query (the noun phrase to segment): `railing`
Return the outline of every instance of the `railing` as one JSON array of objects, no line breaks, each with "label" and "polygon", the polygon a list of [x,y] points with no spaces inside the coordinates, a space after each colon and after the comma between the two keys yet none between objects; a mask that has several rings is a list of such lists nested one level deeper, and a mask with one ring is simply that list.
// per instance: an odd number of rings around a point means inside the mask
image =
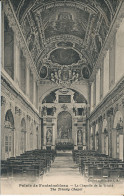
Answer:
[{"label": "railing", "polygon": [[55,143],[56,141],[56,145],[58,143],[69,143],[73,144],[73,142],[74,144],[73,139],[56,139]]}]

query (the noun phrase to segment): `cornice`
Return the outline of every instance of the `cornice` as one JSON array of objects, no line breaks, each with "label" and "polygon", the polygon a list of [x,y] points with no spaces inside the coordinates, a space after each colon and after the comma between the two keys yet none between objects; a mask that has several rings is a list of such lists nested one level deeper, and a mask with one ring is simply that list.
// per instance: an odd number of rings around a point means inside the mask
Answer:
[{"label": "cornice", "polygon": [[[23,95],[23,94],[20,89],[20,92],[18,88],[17,90],[17,87],[13,84],[14,83],[10,81],[10,78],[9,80],[3,72],[2,71],[1,78],[1,85],[4,86],[5,90],[6,88],[8,92],[10,92],[9,97],[11,101],[12,99],[15,103],[14,97],[18,98],[16,97],[18,97],[20,101],[23,101],[23,104],[26,104],[26,107],[30,109],[33,113],[37,115],[38,119],[39,117],[39,111],[31,104],[32,103],[28,101],[25,95]],[[11,97],[10,95],[11,93],[12,95]]]}]

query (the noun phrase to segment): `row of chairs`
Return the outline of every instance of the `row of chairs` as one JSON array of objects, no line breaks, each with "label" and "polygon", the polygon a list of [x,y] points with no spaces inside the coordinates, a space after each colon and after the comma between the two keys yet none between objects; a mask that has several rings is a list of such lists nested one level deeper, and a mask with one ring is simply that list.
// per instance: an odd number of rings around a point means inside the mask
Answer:
[{"label": "row of chairs", "polygon": [[99,152],[94,151],[78,150],[74,150],[73,153],[73,160],[78,164],[79,168],[79,170],[82,174],[83,175],[87,177],[95,177],[102,178],[100,177],[115,178],[124,178],[124,162],[121,160],[116,158],[112,158],[107,155],[98,153]]},{"label": "row of chairs", "polygon": [[13,157],[10,158],[6,160],[2,160],[1,163],[1,176],[4,177],[25,177],[29,176],[38,177],[43,176],[43,174],[49,170],[51,165],[51,162],[53,162],[55,158],[56,154],[57,153],[53,150],[34,150],[32,151],[27,151],[19,156]]}]

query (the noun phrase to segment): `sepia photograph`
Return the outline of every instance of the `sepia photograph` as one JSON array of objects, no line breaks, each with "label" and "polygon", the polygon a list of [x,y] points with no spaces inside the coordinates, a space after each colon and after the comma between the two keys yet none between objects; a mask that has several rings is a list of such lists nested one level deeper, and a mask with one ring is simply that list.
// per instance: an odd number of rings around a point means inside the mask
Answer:
[{"label": "sepia photograph", "polygon": [[0,177],[1,181],[0,186],[2,195],[124,195],[124,0],[0,0],[1,42],[1,86],[1,158]]}]

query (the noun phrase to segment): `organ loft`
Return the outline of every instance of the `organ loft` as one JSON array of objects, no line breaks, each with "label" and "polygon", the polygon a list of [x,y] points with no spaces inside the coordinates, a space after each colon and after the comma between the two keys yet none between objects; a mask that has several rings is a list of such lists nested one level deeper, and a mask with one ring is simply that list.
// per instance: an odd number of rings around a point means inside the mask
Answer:
[{"label": "organ loft", "polygon": [[[2,52],[1,63],[1,145],[1,172],[3,176],[31,174],[35,176],[40,174],[44,175],[44,171],[51,167],[51,162],[56,162],[60,155],[62,161],[67,161],[67,166],[69,167],[66,153],[74,163],[82,174],[85,175],[85,167],[86,157],[90,157],[91,165],[88,165],[88,175],[97,176],[104,176],[111,177],[115,175],[120,178],[124,178],[124,73],[124,4],[123,0],[98,0],[92,1],[82,0],[68,0],[64,1],[54,0],[3,0],[1,3]],[[40,159],[43,167],[37,166],[37,169],[32,166],[32,160],[34,156],[37,164]],[[24,167],[26,158],[28,156],[29,166]],[[116,171],[110,166],[113,162],[116,166]],[[24,160],[22,165],[19,168],[19,161]],[[103,160],[107,162],[107,167],[104,166]],[[97,159],[100,163],[93,163]],[[46,159],[47,163],[43,161]]]}]

